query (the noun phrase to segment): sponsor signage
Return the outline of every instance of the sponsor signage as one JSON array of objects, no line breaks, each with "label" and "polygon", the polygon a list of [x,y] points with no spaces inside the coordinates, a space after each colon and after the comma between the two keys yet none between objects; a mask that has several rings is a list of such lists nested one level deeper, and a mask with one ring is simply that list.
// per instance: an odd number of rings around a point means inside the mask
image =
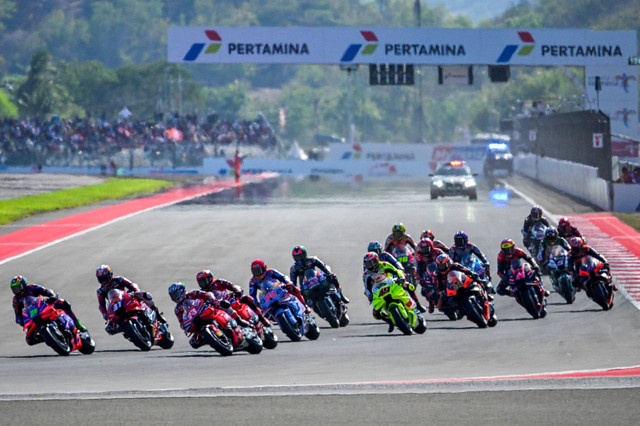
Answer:
[{"label": "sponsor signage", "polygon": [[628,65],[630,56],[637,55],[636,31],[600,31],[569,29],[522,29],[385,28],[351,27],[171,27],[168,34],[168,62],[203,63],[281,63],[351,64],[404,64],[469,65],[476,64],[499,65]]}]

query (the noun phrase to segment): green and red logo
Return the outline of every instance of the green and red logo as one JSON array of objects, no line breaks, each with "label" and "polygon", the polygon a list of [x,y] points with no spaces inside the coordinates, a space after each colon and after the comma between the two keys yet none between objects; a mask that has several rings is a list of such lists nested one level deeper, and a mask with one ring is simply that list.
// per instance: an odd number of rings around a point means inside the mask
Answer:
[{"label": "green and red logo", "polygon": [[518,44],[508,45],[505,47],[497,60],[498,63],[505,63],[509,62],[516,51],[518,56],[527,56],[534,50],[535,46],[535,42],[530,32],[524,31],[519,31],[518,35],[521,41],[526,44],[522,45],[522,46]]},{"label": "green and red logo", "polygon": [[359,52],[364,55],[369,55],[373,54],[376,50],[378,46],[378,39],[374,32],[370,31],[360,31],[365,40],[365,41],[370,43],[365,45],[361,52],[360,51],[363,45],[362,43],[349,45],[349,46],[344,53],[340,61],[343,62],[349,62],[353,61],[356,56]]},{"label": "green and red logo", "polygon": [[183,59],[185,61],[195,61],[204,49],[204,54],[212,54],[216,53],[220,49],[222,40],[217,31],[213,30],[205,30],[205,35],[212,43],[203,43],[194,43],[190,48]]}]

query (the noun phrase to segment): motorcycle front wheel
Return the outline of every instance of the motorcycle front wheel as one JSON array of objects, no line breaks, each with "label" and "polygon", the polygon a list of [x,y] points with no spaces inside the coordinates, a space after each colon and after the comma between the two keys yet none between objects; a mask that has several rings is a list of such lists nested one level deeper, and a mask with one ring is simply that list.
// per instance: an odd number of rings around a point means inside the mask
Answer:
[{"label": "motorcycle front wheel", "polygon": [[143,351],[148,351],[151,349],[153,342],[151,335],[148,330],[142,322],[136,319],[129,319],[124,324],[124,332],[127,337],[131,340],[134,345]]},{"label": "motorcycle front wheel", "polygon": [[474,323],[480,328],[487,328],[487,323],[484,318],[483,313],[483,308],[475,296],[471,296],[465,300],[464,299],[463,307],[466,315],[469,320]]},{"label": "motorcycle front wheel", "polygon": [[597,282],[592,288],[591,292],[593,301],[597,303],[605,311],[610,309],[609,300],[604,284],[601,282]]},{"label": "motorcycle front wheel", "polygon": [[319,311],[321,316],[330,324],[332,328],[339,328],[340,324],[337,318],[336,319],[336,314],[335,309],[331,309],[331,305],[326,301],[328,300],[324,299],[317,301],[317,307]]},{"label": "motorcycle front wheel", "polygon": [[302,334],[298,325],[296,324],[291,324],[288,319],[287,315],[283,311],[276,316],[276,320],[279,326],[285,335],[292,341],[296,342],[302,340]]},{"label": "motorcycle front wheel", "polygon": [[215,335],[210,328],[205,328],[202,332],[202,336],[203,340],[219,353],[220,355],[225,356],[229,356],[233,354],[233,346],[231,342],[227,336],[223,333],[219,336]]},{"label": "motorcycle front wheel", "polygon": [[41,329],[41,334],[46,344],[52,348],[56,352],[60,355],[64,356],[68,356],[70,354],[71,350],[70,344],[64,334],[59,328],[56,324],[52,323]]},{"label": "motorcycle front wheel", "polygon": [[531,286],[526,286],[526,289],[520,292],[520,298],[522,305],[533,318],[536,319],[540,318],[540,311],[536,303],[537,298],[535,294],[535,289]]},{"label": "motorcycle front wheel", "polygon": [[403,334],[408,335],[412,335],[412,330],[407,321],[402,315],[398,306],[394,304],[389,307],[389,312],[393,318],[395,325]]}]

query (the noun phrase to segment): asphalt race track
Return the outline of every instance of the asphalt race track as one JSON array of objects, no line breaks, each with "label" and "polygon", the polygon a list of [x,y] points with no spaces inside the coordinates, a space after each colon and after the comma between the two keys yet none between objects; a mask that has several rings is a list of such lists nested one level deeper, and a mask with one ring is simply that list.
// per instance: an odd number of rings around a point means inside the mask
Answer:
[{"label": "asphalt race track", "polygon": [[[248,186],[243,193],[212,196],[140,214],[70,239],[1,265],[0,276],[7,283],[12,275],[22,274],[57,291],[68,300],[98,345],[93,355],[60,357],[44,344],[27,347],[22,330],[14,324],[10,289],[0,293],[0,321],[5,325],[0,332],[0,424],[34,423],[71,424],[217,424],[221,423],[294,424],[579,424],[638,424],[636,413],[640,383],[639,373],[618,376],[553,378],[544,374],[635,367],[640,365],[640,311],[618,293],[613,310],[605,312],[580,292],[574,305],[566,305],[558,294],[551,293],[546,319],[534,320],[511,298],[496,296],[495,306],[500,322],[495,328],[481,330],[467,320],[452,322],[440,313],[427,315],[429,329],[424,335],[404,336],[397,331],[388,335],[386,324],[374,320],[361,283],[362,258],[371,239],[385,240],[393,224],[401,220],[416,239],[426,227],[450,245],[454,233],[463,228],[494,264],[501,239],[512,236],[519,244],[522,221],[531,203],[512,192],[508,200],[491,202],[487,182],[480,184],[478,202],[455,197],[430,201],[426,182],[339,184],[305,179]],[[271,267],[288,273],[291,248],[299,243],[333,267],[351,301],[349,308],[351,323],[346,328],[332,329],[320,318],[321,337],[316,341],[289,342],[281,332],[278,348],[254,356],[243,352],[224,358],[208,348],[191,349],[174,316],[166,288],[176,280],[196,288],[195,273],[205,268],[248,289],[250,261],[260,257]],[[177,342],[171,351],[155,348],[144,354],[120,335],[108,336],[97,308],[95,268],[105,262],[118,274],[126,276],[154,295],[157,304],[166,313]],[[554,213],[565,212],[556,204],[559,198],[572,213],[576,207],[556,194],[527,193]]]}]

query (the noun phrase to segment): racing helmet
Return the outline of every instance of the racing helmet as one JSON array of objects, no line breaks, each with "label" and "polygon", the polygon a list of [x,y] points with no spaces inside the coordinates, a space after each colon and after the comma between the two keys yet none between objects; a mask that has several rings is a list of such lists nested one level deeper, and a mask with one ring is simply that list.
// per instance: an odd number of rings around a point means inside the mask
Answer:
[{"label": "racing helmet", "polygon": [[503,239],[501,243],[500,247],[503,253],[507,255],[510,255],[514,254],[515,250],[515,244],[513,240],[511,239]]},{"label": "racing helmet", "polygon": [[294,261],[298,262],[299,261],[304,261],[307,257],[307,251],[305,247],[303,246],[297,246],[293,248],[292,252],[292,256],[294,260]]},{"label": "racing helmet", "polygon": [[186,288],[184,284],[180,282],[176,282],[176,283],[171,284],[168,289],[168,293],[172,301],[176,302],[176,303],[180,302],[183,297],[184,299],[184,297],[186,293]]},{"label": "racing helmet", "polygon": [[435,236],[433,232],[429,229],[428,229],[424,231],[423,232],[421,236],[422,239],[427,238],[432,240],[432,242],[435,238]]},{"label": "racing helmet", "polygon": [[404,236],[406,232],[406,228],[402,222],[400,222],[393,225],[392,230],[392,234],[395,239],[400,239]]},{"label": "racing helmet", "polygon": [[452,263],[452,261],[450,257],[446,254],[441,254],[439,255],[438,255],[435,261],[438,271],[442,273],[448,272],[451,267]]},{"label": "racing helmet", "polygon": [[531,218],[536,221],[541,219],[542,217],[542,209],[540,206],[536,205],[534,205],[531,209],[530,214]]},{"label": "racing helmet", "polygon": [[20,293],[26,289],[28,284],[27,279],[23,276],[19,275],[12,277],[10,284],[11,289],[14,295],[16,295]]},{"label": "racing helmet", "polygon": [[552,241],[554,241],[557,239],[558,235],[558,230],[554,227],[548,227],[545,231],[545,239]]},{"label": "racing helmet", "polygon": [[382,250],[382,249],[381,245],[379,241],[373,241],[368,244],[368,249],[367,247],[368,252],[373,252],[378,254],[379,255],[381,254]]},{"label": "racing helmet", "polygon": [[264,276],[266,272],[267,268],[266,263],[259,259],[255,259],[251,264],[251,271],[253,276],[256,277],[260,278]]},{"label": "racing helmet", "polygon": [[214,277],[210,270],[203,270],[199,272],[198,272],[196,276],[197,281],[200,288],[204,290],[206,290],[213,283]]},{"label": "racing helmet", "polygon": [[569,244],[571,248],[571,253],[573,254],[577,254],[581,252],[584,247],[584,242],[582,238],[578,237],[572,237],[569,242]]},{"label": "racing helmet", "polygon": [[111,268],[107,265],[104,265],[104,264],[97,268],[96,272],[96,276],[98,280],[101,285],[105,285],[109,283],[113,277],[113,273]]},{"label": "racing helmet", "polygon": [[558,225],[558,230],[564,232],[568,232],[570,229],[571,225],[569,220],[567,217],[563,217],[559,220]]},{"label": "racing helmet", "polygon": [[457,232],[454,236],[454,243],[457,247],[461,247],[465,246],[468,242],[468,238],[467,234],[463,231],[462,230]]},{"label": "racing helmet", "polygon": [[373,252],[369,252],[367,253],[366,253],[363,260],[363,264],[366,269],[373,272],[378,270],[379,266],[379,258],[377,253]]},{"label": "racing helmet", "polygon": [[423,238],[418,244],[418,251],[419,253],[424,255],[428,255],[432,253],[434,248],[434,244],[433,241],[428,238]]}]

